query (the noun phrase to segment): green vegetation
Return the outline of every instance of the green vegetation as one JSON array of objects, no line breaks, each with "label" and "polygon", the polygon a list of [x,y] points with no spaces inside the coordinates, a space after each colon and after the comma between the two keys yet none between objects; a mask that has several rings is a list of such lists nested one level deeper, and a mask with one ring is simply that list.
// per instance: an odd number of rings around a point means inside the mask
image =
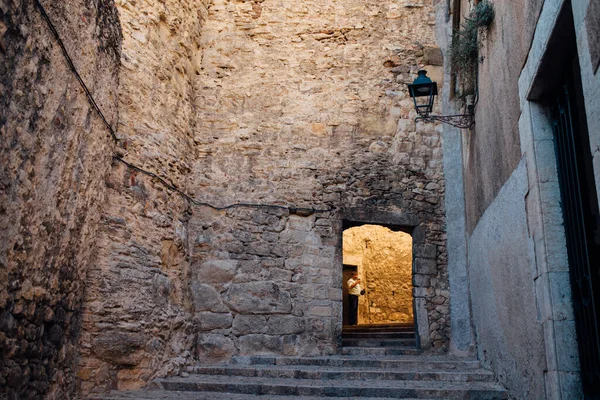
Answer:
[{"label": "green vegetation", "polygon": [[471,10],[469,15],[461,25],[460,29],[454,32],[448,54],[452,70],[457,74],[459,81],[462,86],[471,89],[463,90],[462,96],[472,93],[473,82],[477,69],[478,51],[487,30],[494,18],[494,8],[492,3],[488,0],[484,0]]}]

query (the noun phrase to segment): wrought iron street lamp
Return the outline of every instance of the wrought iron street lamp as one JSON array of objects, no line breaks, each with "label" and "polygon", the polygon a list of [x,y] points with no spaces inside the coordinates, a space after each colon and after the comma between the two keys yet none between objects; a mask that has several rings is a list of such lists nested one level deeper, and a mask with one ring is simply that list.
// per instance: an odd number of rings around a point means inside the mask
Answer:
[{"label": "wrought iron street lamp", "polygon": [[415,109],[418,115],[415,119],[416,122],[420,121],[429,122],[439,121],[460,128],[468,129],[474,125],[474,115],[472,105],[467,106],[468,113],[464,114],[452,115],[444,116],[431,114],[435,98],[438,93],[437,87],[437,83],[432,81],[427,75],[427,71],[420,70],[417,77],[412,84],[408,85],[409,92],[414,101]]}]

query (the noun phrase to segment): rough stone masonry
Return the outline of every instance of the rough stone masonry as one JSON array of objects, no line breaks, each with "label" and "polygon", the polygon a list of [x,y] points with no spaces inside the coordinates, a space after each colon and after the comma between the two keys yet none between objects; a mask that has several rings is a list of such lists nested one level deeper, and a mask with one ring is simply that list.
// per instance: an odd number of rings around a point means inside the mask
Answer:
[{"label": "rough stone masonry", "polygon": [[[100,221],[91,241],[79,245],[93,256],[81,262],[85,272],[73,280],[85,295],[83,305],[72,310],[81,321],[72,337],[79,340],[71,349],[78,357],[78,366],[57,367],[71,379],[75,370],[82,393],[139,387],[158,376],[176,373],[187,363],[197,359],[207,362],[225,360],[235,354],[329,354],[339,350],[341,325],[341,239],[344,220],[405,226],[413,235],[415,317],[421,346],[447,349],[449,324],[440,131],[435,125],[414,122],[415,113],[405,86],[423,66],[440,82],[441,55],[434,42],[434,9],[430,1],[314,0],[295,2],[272,0],[238,1],[218,0],[117,0],[114,5],[120,19],[111,21],[123,33],[117,95],[119,152],[126,159],[167,179],[198,200],[217,206],[246,203],[284,207],[235,207],[224,210],[190,204],[154,180],[120,164],[113,164],[96,195],[89,195],[89,204],[101,203],[101,213],[79,210],[78,217]],[[82,4],[71,2],[52,10],[53,19],[81,19]],[[74,52],[76,62],[90,68],[85,51]],[[98,96],[118,81],[114,75],[111,81],[97,90]],[[64,153],[78,155],[65,136]],[[298,207],[328,210],[321,212],[294,212]],[[32,253],[46,261],[41,248],[32,249]],[[44,180],[43,170],[37,167],[34,175]],[[96,171],[84,162],[82,171]],[[114,11],[112,3],[100,4]],[[85,80],[100,79],[90,74]]]},{"label": "rough stone masonry", "polygon": [[212,1],[130,2],[117,2],[124,34],[119,108],[122,133],[127,141],[126,157],[149,169],[160,172],[196,198],[221,207],[239,202],[325,209],[332,211],[299,216],[278,208],[233,208],[223,212],[196,206],[190,211],[178,196],[122,167],[115,168],[109,183],[97,258],[88,277],[79,373],[83,392],[136,387],[156,376],[178,371],[184,363],[196,358],[207,361],[225,360],[235,354],[329,354],[338,349],[341,326],[341,231],[343,218],[385,223],[392,220],[414,228],[415,256],[414,296],[423,347],[446,348],[448,335],[448,297],[446,272],[440,134],[434,125],[415,124],[413,106],[404,89],[419,67],[440,62],[433,36],[433,10],[431,5],[391,1]]},{"label": "rough stone masonry", "polygon": [[[74,392],[78,337],[81,327],[81,307],[87,270],[91,260],[100,217],[100,207],[105,191],[105,181],[111,162],[111,139],[65,63],[62,55],[33,1],[0,1],[0,398],[40,399],[44,397],[60,399],[72,397]],[[70,1],[47,2],[48,13],[55,17],[56,24],[76,62],[82,77],[86,80],[109,121],[114,124],[118,118],[116,97],[121,35],[117,13],[111,1]]]}]

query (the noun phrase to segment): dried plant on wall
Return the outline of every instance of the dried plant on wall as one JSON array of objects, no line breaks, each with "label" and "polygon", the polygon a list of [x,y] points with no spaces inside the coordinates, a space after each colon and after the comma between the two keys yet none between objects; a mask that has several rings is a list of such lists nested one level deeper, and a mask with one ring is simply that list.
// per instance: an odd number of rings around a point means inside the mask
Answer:
[{"label": "dried plant on wall", "polygon": [[467,96],[476,93],[476,85],[477,67],[479,50],[485,37],[487,30],[493,21],[494,17],[494,8],[491,2],[484,0],[474,7],[461,25],[460,28],[453,33],[452,40],[448,50],[448,54],[452,71],[456,74],[459,89],[457,96],[463,99]]}]

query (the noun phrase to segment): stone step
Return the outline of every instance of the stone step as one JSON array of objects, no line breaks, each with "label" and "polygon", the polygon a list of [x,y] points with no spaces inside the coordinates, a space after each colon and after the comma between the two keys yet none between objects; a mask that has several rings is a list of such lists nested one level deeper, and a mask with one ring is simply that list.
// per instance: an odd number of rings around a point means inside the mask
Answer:
[{"label": "stone step", "polygon": [[307,379],[316,380],[410,380],[433,381],[464,382],[491,382],[495,379],[492,373],[483,369],[461,371],[453,370],[448,371],[442,370],[431,371],[419,369],[397,369],[393,370],[383,369],[353,368],[339,368],[312,366],[289,366],[233,365],[228,364],[213,366],[194,366],[187,369],[189,373],[208,375],[217,375],[274,378]]},{"label": "stone step", "polygon": [[293,366],[314,366],[344,368],[366,368],[400,370],[441,371],[455,371],[476,370],[480,368],[480,363],[477,359],[438,355],[365,356],[339,355],[331,355],[333,356],[309,357],[277,356],[235,356],[231,361],[231,365],[262,365]]},{"label": "stone step", "polygon": [[[222,392],[199,392],[179,391],[161,390],[156,389],[152,390],[146,390],[124,391],[118,392],[114,391],[107,394],[97,394],[86,397],[87,400],[189,400],[250,400],[254,399],[259,400],[323,400],[322,396],[297,396],[261,395],[243,394],[227,393],[226,397]],[[387,397],[362,397],[344,397],[345,400],[379,400],[396,399]],[[417,400],[416,398],[406,398],[403,400]],[[419,400],[433,400],[435,399],[420,398]]]},{"label": "stone step", "polygon": [[255,395],[282,395],[305,396],[340,397],[380,397],[403,398],[410,397],[419,398],[446,399],[450,400],[461,399],[495,400],[507,398],[506,393],[498,384],[490,382],[465,382],[423,381],[385,381],[381,380],[349,381],[342,380],[328,381],[301,379],[239,377],[204,375],[193,375],[186,377],[173,377],[154,381],[161,389],[168,390],[204,392],[217,392]]},{"label": "stone step", "polygon": [[406,331],[410,331],[414,332],[415,328],[414,324],[393,324],[391,325],[356,325],[352,326],[348,325],[344,325],[342,328],[342,332],[373,332]]},{"label": "stone step", "polygon": [[400,347],[409,347],[416,348],[416,340],[413,338],[409,339],[385,338],[358,338],[349,339],[343,338],[342,343],[342,347],[391,347],[395,348]]},{"label": "stone step", "polygon": [[342,333],[342,339],[349,339],[372,338],[374,339],[379,338],[406,338],[406,339],[415,337],[414,331],[406,332],[398,332],[393,331],[389,332],[346,332]]},{"label": "stone step", "polygon": [[410,327],[414,327],[414,323],[384,323],[382,324],[370,324],[348,325],[343,325],[343,328],[357,329],[382,328],[395,328]]},{"label": "stone step", "polygon": [[422,352],[414,347],[415,346],[410,347],[406,346],[390,347],[380,347],[358,346],[348,346],[346,347],[342,347],[341,352],[342,355],[359,355],[372,356],[377,355],[381,356],[402,355],[417,355]]}]

